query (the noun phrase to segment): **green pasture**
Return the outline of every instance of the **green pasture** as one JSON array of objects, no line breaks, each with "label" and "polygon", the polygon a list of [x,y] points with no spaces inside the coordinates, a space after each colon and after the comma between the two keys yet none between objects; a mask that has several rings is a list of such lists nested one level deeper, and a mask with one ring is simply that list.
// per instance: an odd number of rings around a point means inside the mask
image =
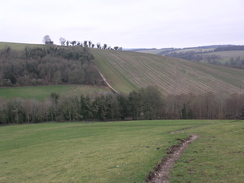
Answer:
[{"label": "green pasture", "polygon": [[110,92],[110,89],[106,87],[100,87],[81,85],[60,85],[56,86],[45,86],[25,87],[10,87],[0,88],[0,97],[2,98],[9,99],[16,98],[31,99],[35,99],[43,101],[45,99],[49,97],[50,97],[51,93],[54,92],[60,95],[79,95],[83,94],[84,96],[88,95],[90,96],[98,94],[104,92]]},{"label": "green pasture", "polygon": [[[196,133],[200,135],[198,139],[190,145],[186,152],[175,166],[175,168],[172,173],[172,182],[187,182],[189,180],[200,182],[241,182],[243,179],[243,133],[243,121],[218,121],[196,120],[161,120],[159,121],[138,121],[116,122],[96,122],[48,123],[5,126],[0,127],[0,182],[4,183],[15,182],[28,182],[32,183],[39,182],[58,182],[117,183],[144,182],[147,175],[166,153],[167,148],[179,142],[177,138],[185,138],[192,133]],[[172,134],[167,133],[169,132],[188,127],[197,127]]]},{"label": "green pasture", "polygon": [[0,42],[0,50],[5,48],[6,47],[11,47],[12,49],[19,50],[25,50],[23,49],[27,46],[32,47],[40,47],[45,46],[41,44],[37,44],[21,43],[5,42]]},{"label": "green pasture", "polygon": [[187,130],[180,132],[184,134],[186,133],[190,134],[194,133],[200,135],[200,136],[195,142],[191,144],[180,159],[175,165],[173,170],[171,174],[172,178],[171,181],[172,183],[193,182],[197,182],[226,183],[232,182],[233,183],[238,183],[243,182],[244,178],[244,134],[244,121],[235,121],[231,121],[215,122],[215,124]]}]

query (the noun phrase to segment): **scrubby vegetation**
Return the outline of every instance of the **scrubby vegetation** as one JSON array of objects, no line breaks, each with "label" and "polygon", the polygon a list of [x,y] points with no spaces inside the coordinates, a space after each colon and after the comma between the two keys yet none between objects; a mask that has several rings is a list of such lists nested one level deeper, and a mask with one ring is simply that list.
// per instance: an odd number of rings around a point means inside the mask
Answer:
[{"label": "scrubby vegetation", "polygon": [[63,121],[94,120],[98,120],[102,121],[107,120],[120,120],[131,119],[135,120],[142,119],[146,120],[159,119],[244,119],[244,94],[239,94],[225,95],[209,93],[202,95],[187,94],[175,95],[170,95],[166,97],[163,97],[160,91],[154,87],[148,87],[137,91],[133,91],[127,96],[105,93],[93,97],[72,95],[61,97],[56,93],[52,93],[49,99],[44,101],[16,99],[8,101],[2,99],[0,103],[0,124],[21,123],[27,123],[31,122],[35,123],[49,121]]},{"label": "scrubby vegetation", "polygon": [[25,47],[25,49],[21,51],[14,50],[7,46],[4,50],[0,50],[0,86],[22,86],[45,85],[72,84],[80,84],[101,85],[104,83],[93,63],[94,56],[89,53],[88,48],[74,47],[65,48],[63,47],[58,47],[50,45],[41,47]]}]

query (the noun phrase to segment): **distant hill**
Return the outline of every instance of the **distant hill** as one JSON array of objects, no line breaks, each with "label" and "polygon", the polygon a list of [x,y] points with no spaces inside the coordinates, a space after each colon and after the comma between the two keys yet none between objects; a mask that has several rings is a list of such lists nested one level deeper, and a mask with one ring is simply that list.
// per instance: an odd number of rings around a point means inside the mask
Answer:
[{"label": "distant hill", "polygon": [[244,69],[244,46],[242,45],[212,45],[210,46],[206,46],[192,47],[180,49],[180,48],[171,48],[153,49],[138,49],[130,50],[128,51],[133,51],[147,53],[161,55],[184,59],[189,60],[206,63],[222,65],[235,68]]},{"label": "distant hill", "polygon": [[244,92],[244,88],[244,70],[235,69],[216,65],[205,64],[181,59],[150,54],[126,51],[114,51],[110,50],[90,49],[95,59],[95,62],[109,83],[118,91],[122,93],[128,93],[129,91],[150,85],[157,85],[165,95],[172,94],[192,93],[201,94],[209,92],[221,93]]},{"label": "distant hill", "polygon": [[158,49],[154,48],[142,48],[126,49],[126,51],[132,51],[145,53],[149,53],[154,54],[163,55],[167,53],[178,52],[194,51],[198,52],[199,51],[206,51],[213,50],[217,48],[219,48],[231,46],[232,45],[211,45],[207,46],[203,46],[193,47],[177,48],[162,48]]}]

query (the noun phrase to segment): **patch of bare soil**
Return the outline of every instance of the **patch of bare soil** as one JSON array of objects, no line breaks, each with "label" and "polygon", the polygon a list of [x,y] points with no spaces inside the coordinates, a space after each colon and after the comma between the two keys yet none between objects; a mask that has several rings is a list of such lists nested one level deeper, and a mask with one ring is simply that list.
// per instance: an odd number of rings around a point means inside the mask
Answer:
[{"label": "patch of bare soil", "polygon": [[198,136],[198,135],[193,134],[195,135],[190,135],[188,138],[184,139],[175,139],[181,142],[180,143],[176,145],[174,145],[167,149],[167,153],[168,155],[161,160],[161,162],[154,167],[154,172],[149,172],[148,177],[147,175],[146,182],[149,183],[168,183],[170,178],[170,172],[172,169],[175,163],[180,157],[181,155],[189,145],[190,144],[199,137]]}]

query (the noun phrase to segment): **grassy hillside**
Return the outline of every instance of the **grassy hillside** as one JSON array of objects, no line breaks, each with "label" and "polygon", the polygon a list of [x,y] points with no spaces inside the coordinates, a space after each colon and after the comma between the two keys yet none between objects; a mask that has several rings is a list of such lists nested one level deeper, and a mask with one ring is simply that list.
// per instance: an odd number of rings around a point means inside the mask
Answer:
[{"label": "grassy hillside", "polygon": [[[108,82],[113,88],[119,92],[124,93],[128,93],[133,90],[137,90],[138,89],[138,85],[134,83],[134,82],[130,80],[131,78],[127,76],[125,72],[123,72],[123,68],[116,64],[120,64],[120,62],[122,62],[126,65],[127,60],[122,57],[118,57],[112,53],[114,52],[110,50],[90,49],[91,53],[94,55],[96,64],[97,65],[99,69],[105,77]],[[122,56],[124,52],[115,51],[114,53],[122,53]]]},{"label": "grassy hillside", "polygon": [[[127,94],[131,91],[150,85],[157,85],[165,95],[172,94],[191,93],[200,94],[208,92],[224,92],[228,93],[237,92],[244,92],[244,71],[242,70],[228,68],[214,65],[204,64],[193,62],[175,58],[149,54],[125,51],[118,51],[94,49],[89,49],[94,56],[96,65],[105,77],[109,84],[118,92]],[[8,43],[0,42],[0,48],[3,48],[7,45],[14,49],[22,49],[27,45],[31,47],[36,46],[43,46],[41,45],[14,43]]]},{"label": "grassy hillside", "polygon": [[108,81],[116,90],[123,93],[127,93],[134,89],[151,85],[155,85],[159,87],[164,94],[172,94],[191,93],[200,94],[210,92],[222,93],[224,92],[228,93],[237,92],[244,92],[244,71],[215,65],[205,64],[174,58],[142,53],[122,51],[103,50],[97,49],[91,49],[91,52],[94,56],[97,65]]},{"label": "grassy hillside", "polygon": [[83,94],[84,96],[88,95],[91,96],[96,95],[103,92],[110,92],[111,90],[107,87],[97,87],[93,86],[77,85],[61,85],[59,86],[44,86],[24,87],[10,87],[0,88],[0,98],[10,99],[15,98],[32,99],[36,99],[42,101],[50,96],[53,91],[61,96],[66,95],[79,95]]},{"label": "grassy hillside", "polygon": [[23,50],[26,46],[31,47],[41,47],[44,45],[40,44],[34,44],[22,43],[18,43],[4,42],[0,42],[0,49],[2,49],[8,46],[12,48],[12,49],[19,50]]}]

